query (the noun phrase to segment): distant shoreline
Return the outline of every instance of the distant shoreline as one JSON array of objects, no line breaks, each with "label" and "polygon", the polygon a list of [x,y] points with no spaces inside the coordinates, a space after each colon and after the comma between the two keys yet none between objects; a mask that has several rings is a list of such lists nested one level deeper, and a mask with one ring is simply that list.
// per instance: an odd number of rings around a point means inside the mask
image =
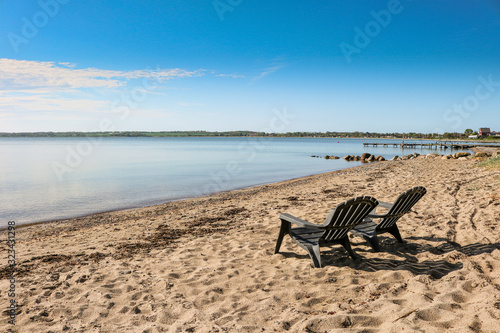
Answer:
[{"label": "distant shoreline", "polygon": [[[0,132],[0,137],[29,138],[37,137],[42,138],[52,138],[75,137],[79,138],[92,137],[196,137],[281,137],[304,138],[321,138],[344,139],[385,140],[407,140],[448,141],[485,142],[500,142],[500,137],[480,139],[470,139],[462,137],[446,138],[439,134],[412,133],[417,136],[405,133],[386,133],[354,132],[301,132],[271,133],[240,130],[242,131],[225,131],[221,132],[203,131],[159,131],[155,132],[141,131],[125,131],[103,132]],[[460,133],[452,133],[458,135]]]}]

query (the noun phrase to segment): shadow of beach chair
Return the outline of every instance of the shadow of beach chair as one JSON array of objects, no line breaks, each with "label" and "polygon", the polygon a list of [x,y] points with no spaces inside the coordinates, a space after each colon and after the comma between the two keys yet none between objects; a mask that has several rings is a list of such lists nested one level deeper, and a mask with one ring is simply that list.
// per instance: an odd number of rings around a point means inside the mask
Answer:
[{"label": "shadow of beach chair", "polygon": [[[377,206],[378,202],[375,198],[367,196],[363,196],[348,200],[340,204],[330,212],[322,225],[311,223],[288,214],[280,214],[281,226],[275,249],[275,253],[279,252],[285,234],[289,234],[294,242],[307,251],[313,262],[314,267],[321,267],[320,246],[328,246],[336,244],[342,244],[352,258],[356,260],[356,255],[352,249],[348,237],[348,232],[359,223],[362,223],[366,216]],[[293,224],[300,226],[295,228],[290,227]]]},{"label": "shadow of beach chair", "polygon": [[[411,189],[403,193],[396,199],[394,203],[379,202],[379,204],[365,219],[363,223],[356,226],[351,230],[352,234],[362,237],[367,240],[375,252],[379,252],[380,248],[377,234],[389,233],[395,237],[400,243],[404,243],[396,223],[402,216],[409,212],[414,205],[425,195],[427,191],[424,187],[419,186]],[[382,215],[376,215],[375,212],[378,207],[380,207],[388,209],[387,213]],[[382,219],[379,224],[373,222],[373,218],[380,218]]]}]

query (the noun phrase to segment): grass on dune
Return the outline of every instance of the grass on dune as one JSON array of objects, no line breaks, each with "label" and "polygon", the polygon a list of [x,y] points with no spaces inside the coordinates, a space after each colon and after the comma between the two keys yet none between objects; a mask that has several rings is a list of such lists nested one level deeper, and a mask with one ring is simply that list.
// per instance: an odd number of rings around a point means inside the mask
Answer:
[{"label": "grass on dune", "polygon": [[487,160],[483,161],[478,164],[478,166],[483,168],[486,169],[493,169],[500,170],[500,155],[497,155],[495,158],[491,158]]}]

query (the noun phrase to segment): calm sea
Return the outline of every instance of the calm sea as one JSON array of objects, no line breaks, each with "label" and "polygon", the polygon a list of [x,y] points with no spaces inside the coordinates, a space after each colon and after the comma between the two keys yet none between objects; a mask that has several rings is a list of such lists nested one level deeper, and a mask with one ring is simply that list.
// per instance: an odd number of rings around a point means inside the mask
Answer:
[{"label": "calm sea", "polygon": [[[151,205],[179,199],[201,196],[216,192],[275,182],[359,165],[361,162],[346,162],[342,160],[327,160],[310,156],[359,154],[366,152],[390,158],[415,152],[428,154],[428,150],[415,149],[403,151],[399,148],[385,147],[363,147],[362,139],[300,138],[228,138],[220,137],[198,138],[183,137],[179,138],[0,138],[0,227],[5,227],[8,221],[13,220],[20,224],[80,216],[92,213]],[[388,143],[401,141],[387,139]]]}]

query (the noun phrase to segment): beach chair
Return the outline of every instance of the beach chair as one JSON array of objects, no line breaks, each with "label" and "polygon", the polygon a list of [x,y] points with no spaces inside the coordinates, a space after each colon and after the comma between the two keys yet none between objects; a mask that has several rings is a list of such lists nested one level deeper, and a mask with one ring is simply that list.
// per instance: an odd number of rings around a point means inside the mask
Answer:
[{"label": "beach chair", "polygon": [[[335,244],[342,244],[352,258],[356,260],[356,255],[352,249],[348,237],[348,232],[359,223],[362,223],[364,218],[377,206],[378,202],[375,198],[367,196],[356,197],[340,204],[335,208],[330,211],[327,217],[322,225],[311,223],[288,214],[280,214],[281,226],[274,253],[278,253],[285,234],[289,234],[293,241],[307,251],[313,262],[314,267],[321,267],[320,246],[329,246]],[[295,228],[290,227],[293,224],[300,226]]]},{"label": "beach chair", "polygon": [[[367,240],[375,252],[379,252],[380,248],[377,234],[388,233],[392,234],[400,243],[404,243],[396,223],[402,216],[409,212],[412,207],[425,195],[427,191],[424,187],[419,186],[411,189],[401,194],[394,203],[379,202],[379,203],[375,210],[369,214],[362,224],[356,226],[350,231],[355,235],[362,237]],[[387,213],[382,215],[376,215],[375,212],[377,207],[380,207],[388,209]],[[373,218],[380,218],[382,219],[379,224],[373,222]]]}]

